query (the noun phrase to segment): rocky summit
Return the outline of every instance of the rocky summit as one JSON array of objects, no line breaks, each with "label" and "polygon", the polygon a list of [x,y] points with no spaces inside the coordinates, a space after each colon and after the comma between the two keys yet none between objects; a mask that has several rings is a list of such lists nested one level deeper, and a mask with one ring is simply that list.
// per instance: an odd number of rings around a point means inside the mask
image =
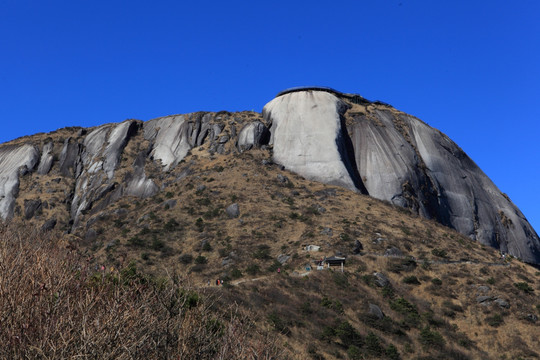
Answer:
[{"label": "rocky summit", "polygon": [[[262,114],[255,113],[201,112],[163,117],[147,121],[129,120],[88,129],[78,128],[65,128],[49,134],[39,134],[14,140],[0,147],[0,216],[5,220],[14,218],[39,219],[48,228],[61,224],[70,233],[83,238],[93,216],[124,197],[150,198],[190,172],[188,165],[171,179],[171,171],[179,166],[190,153],[203,151],[212,156],[238,154],[258,148],[268,151],[273,162],[309,180],[335,185],[407,208],[427,219],[432,219],[465,235],[472,239],[533,264],[540,264],[540,239],[521,212],[462,150],[444,134],[414,117],[381,102],[372,102],[358,95],[341,93],[330,88],[304,87],[285,90],[264,106]],[[28,185],[23,194],[20,190],[21,181],[29,176],[46,178],[44,185]],[[60,209],[54,205],[60,202],[66,205]]]}]

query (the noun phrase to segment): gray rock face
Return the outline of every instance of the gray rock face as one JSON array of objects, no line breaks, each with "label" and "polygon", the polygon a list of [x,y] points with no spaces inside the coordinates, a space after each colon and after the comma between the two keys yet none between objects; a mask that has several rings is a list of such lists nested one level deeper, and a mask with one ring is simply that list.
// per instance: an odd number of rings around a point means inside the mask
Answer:
[{"label": "gray rock face", "polygon": [[53,218],[48,220],[41,226],[41,230],[45,232],[48,231],[50,231],[54,229],[57,223],[57,222],[56,218]]},{"label": "gray rock face", "polygon": [[[119,124],[109,124],[98,127],[86,136],[79,151],[80,156],[74,161],[81,165],[77,171],[75,191],[71,206],[71,216],[74,221],[74,227],[78,225],[78,219],[80,214],[92,208],[96,210],[102,209],[111,202],[117,200],[122,194],[124,186],[113,181],[115,171],[124,148],[132,135],[137,131],[138,125],[136,121],[130,120]],[[94,204],[103,199],[101,206],[96,208]],[[74,155],[67,155],[66,158],[70,158]],[[128,187],[132,185],[128,180]]]},{"label": "gray rock face", "polygon": [[[178,165],[194,147],[206,148],[211,155],[247,150],[253,147],[273,148],[272,163],[309,179],[339,186],[408,208],[426,218],[436,220],[484,244],[494,247],[530,263],[540,264],[540,239],[519,210],[489,179],[467,155],[445,135],[415,118],[385,105],[370,102],[360,97],[321,88],[302,88],[283,92],[264,107],[263,114],[266,125],[259,121],[247,122],[242,118],[227,121],[229,115],[202,112],[164,117],[144,122],[130,120],[116,124],[109,124],[87,130],[83,129],[64,141],[61,149],[48,142],[40,149],[30,144],[0,146],[0,217],[5,220],[14,216],[20,178],[34,171],[42,176],[61,175],[66,186],[64,202],[68,205],[69,217],[74,229],[80,226],[78,218],[89,212],[97,212],[123,196],[152,197],[160,191],[160,176],[147,177],[145,167],[151,160],[160,163],[164,172]],[[124,150],[131,139],[141,134],[148,143],[139,152],[133,164],[122,163],[122,179],[116,171],[125,155]],[[336,189],[326,189],[313,193],[319,202],[337,195]],[[33,217],[38,210],[19,206],[18,214]],[[293,184],[281,173],[277,179],[285,188]],[[238,208],[231,208],[229,216],[239,217]],[[190,171],[188,167],[176,177],[180,179]],[[323,213],[325,208],[317,206],[318,212]],[[293,196],[300,194],[294,189]]]},{"label": "gray rock face", "polygon": [[274,162],[309,179],[337,185],[409,208],[426,218],[433,219],[460,232],[481,243],[494,247],[530,263],[540,263],[540,239],[518,208],[504,195],[465,153],[445,135],[417,119],[386,106],[363,103],[364,111],[349,111],[345,101],[351,96],[315,89],[300,89],[290,92],[285,92],[268,103],[263,110],[264,119],[270,124],[271,142],[274,147]]},{"label": "gray rock face", "polygon": [[374,272],[373,275],[375,279],[375,284],[380,287],[384,287],[390,284],[390,282],[388,278],[384,274],[379,272]]},{"label": "gray rock face", "polygon": [[262,122],[258,121],[253,122],[248,124],[243,127],[238,136],[238,148],[240,152],[244,151],[249,150],[253,147],[260,147],[263,145],[268,143],[270,134],[267,128]]},{"label": "gray rock face", "polygon": [[341,124],[341,116],[347,108],[346,104],[334,95],[326,92],[306,91],[291,93],[278,97],[266,104],[263,110],[264,119],[271,124],[271,137],[270,142],[274,148],[273,161],[284,166],[288,170],[292,171],[308,179],[344,187],[357,192],[355,177],[352,171]]},{"label": "gray rock face", "polygon": [[290,256],[289,256],[285,254],[281,254],[277,257],[277,261],[283,265],[284,264],[290,259]]},{"label": "gray rock face", "polygon": [[38,174],[43,175],[47,174],[50,170],[52,166],[53,160],[53,153],[52,155],[53,148],[53,144],[54,143],[50,142],[43,146],[42,154],[41,157],[37,171]]},{"label": "gray rock face", "polygon": [[39,151],[32,145],[25,144],[18,146],[8,146],[0,147],[0,217],[5,220],[12,218],[15,204],[15,200],[18,194],[19,186],[20,182],[19,177],[21,173],[21,169],[24,169],[23,173],[34,169],[39,159]]},{"label": "gray rock face", "polygon": [[147,121],[144,126],[145,138],[153,142],[151,156],[156,160],[160,160],[163,166],[165,171],[177,165],[187,154],[192,147],[192,126],[186,119],[184,115],[178,115]]},{"label": "gray rock face", "polygon": [[401,250],[395,247],[392,247],[385,250],[384,256],[391,257],[399,257],[403,256],[403,254]]},{"label": "gray rock face", "polygon": [[40,214],[42,211],[42,201],[38,199],[34,200],[29,200],[25,199],[24,202],[24,215],[26,219],[30,219],[36,215]]},{"label": "gray rock face", "polygon": [[239,209],[239,205],[236,203],[229,205],[226,209],[226,211],[227,215],[231,218],[235,218],[239,217],[240,212]]},{"label": "gray rock face", "polygon": [[380,308],[380,307],[374,304],[370,303],[368,304],[369,308],[368,307],[369,314],[370,314],[381,320],[384,318],[384,314]]}]

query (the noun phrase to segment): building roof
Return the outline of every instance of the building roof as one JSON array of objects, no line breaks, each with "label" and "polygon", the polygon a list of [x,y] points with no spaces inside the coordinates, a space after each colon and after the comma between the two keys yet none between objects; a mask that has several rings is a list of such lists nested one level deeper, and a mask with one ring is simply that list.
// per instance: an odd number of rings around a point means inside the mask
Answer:
[{"label": "building roof", "polygon": [[276,96],[277,97],[290,93],[294,92],[303,91],[315,90],[316,91],[323,91],[331,93],[335,95],[341,96],[343,94],[342,93],[336,90],[329,87],[313,86],[301,86],[297,87],[292,87],[284,90],[278,93]]}]

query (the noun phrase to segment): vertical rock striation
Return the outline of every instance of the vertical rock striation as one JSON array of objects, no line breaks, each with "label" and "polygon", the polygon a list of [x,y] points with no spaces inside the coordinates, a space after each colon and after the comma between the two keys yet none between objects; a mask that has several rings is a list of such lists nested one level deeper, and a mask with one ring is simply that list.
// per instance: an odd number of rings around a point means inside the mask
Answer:
[{"label": "vertical rock striation", "polygon": [[480,242],[516,256],[529,263],[540,263],[540,240],[534,230],[519,210],[462,150],[444,134],[413,117],[398,111],[385,104],[367,102],[351,102],[352,96],[321,88],[300,88],[281,93],[264,107],[263,116],[269,124],[274,148],[274,161],[306,178],[345,187],[412,210],[427,218],[434,219]]},{"label": "vertical rock striation", "polygon": [[12,217],[16,198],[18,194],[20,181],[19,177],[34,169],[39,160],[39,152],[37,148],[28,144],[20,146],[5,146],[0,148],[0,215],[2,219],[8,219]]},{"label": "vertical rock striation", "polygon": [[270,142],[273,146],[274,153],[273,157],[275,162],[296,173],[308,179],[341,186],[358,192],[358,180],[355,176],[349,157],[340,118],[347,108],[346,104],[333,94],[320,91],[303,91],[290,93],[276,98],[267,104],[263,110],[264,119],[270,124],[271,137]]}]

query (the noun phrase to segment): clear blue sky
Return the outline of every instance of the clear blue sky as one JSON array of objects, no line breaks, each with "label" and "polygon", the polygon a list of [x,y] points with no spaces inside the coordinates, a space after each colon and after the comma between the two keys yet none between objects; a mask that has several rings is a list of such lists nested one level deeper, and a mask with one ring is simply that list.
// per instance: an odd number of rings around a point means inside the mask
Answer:
[{"label": "clear blue sky", "polygon": [[540,228],[540,149],[538,138],[540,134],[540,2],[536,0],[446,1],[423,0],[319,1],[204,1],[0,0],[0,142],[38,132],[46,132],[67,126],[91,126],[133,118],[144,120],[165,115],[203,110],[214,111],[260,110],[280,90],[291,86],[314,85],[329,86],[341,91],[358,93],[371,100],[379,99],[418,117],[449,135],[520,208],[538,232]]}]

